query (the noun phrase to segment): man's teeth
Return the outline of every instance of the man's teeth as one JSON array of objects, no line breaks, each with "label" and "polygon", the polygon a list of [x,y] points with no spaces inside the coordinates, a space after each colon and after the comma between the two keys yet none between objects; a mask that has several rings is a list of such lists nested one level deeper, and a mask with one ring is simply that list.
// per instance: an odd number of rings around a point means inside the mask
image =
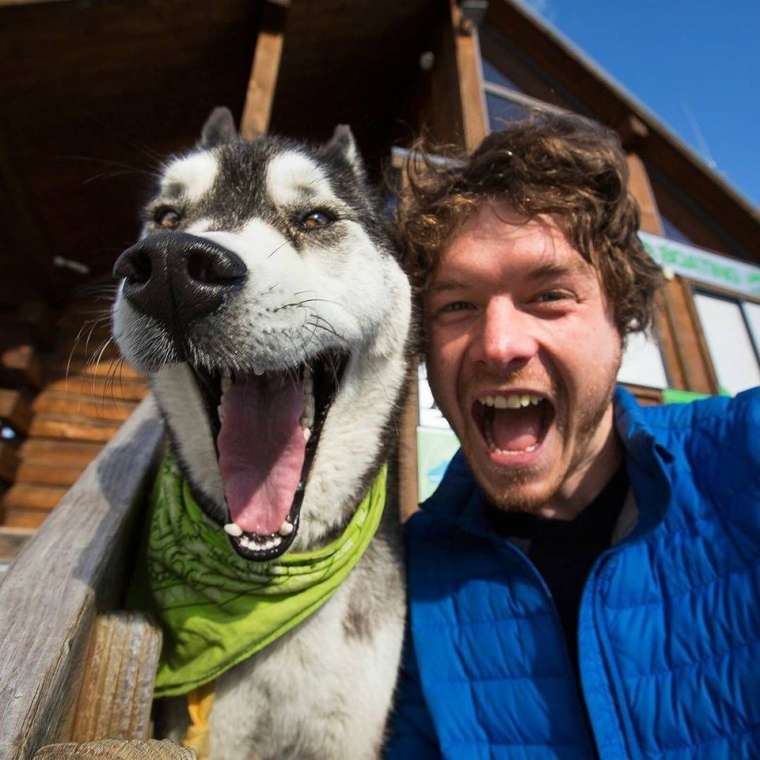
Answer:
[{"label": "man's teeth", "polygon": [[506,396],[500,395],[494,396],[488,395],[477,399],[482,405],[499,409],[516,409],[533,405],[537,406],[543,401],[542,397],[531,394],[511,394]]}]

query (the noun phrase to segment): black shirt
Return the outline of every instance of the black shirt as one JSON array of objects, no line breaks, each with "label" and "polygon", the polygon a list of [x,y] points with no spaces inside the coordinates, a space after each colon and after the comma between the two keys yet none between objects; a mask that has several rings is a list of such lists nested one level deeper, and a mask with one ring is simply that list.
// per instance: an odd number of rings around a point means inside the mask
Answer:
[{"label": "black shirt", "polygon": [[577,630],[579,611],[584,583],[595,560],[609,546],[629,488],[627,472],[623,463],[595,499],[573,520],[549,519],[521,512],[507,512],[489,507],[489,518],[495,530],[506,537],[530,540],[527,554],[546,582],[555,603],[565,635],[571,660],[578,671]]}]

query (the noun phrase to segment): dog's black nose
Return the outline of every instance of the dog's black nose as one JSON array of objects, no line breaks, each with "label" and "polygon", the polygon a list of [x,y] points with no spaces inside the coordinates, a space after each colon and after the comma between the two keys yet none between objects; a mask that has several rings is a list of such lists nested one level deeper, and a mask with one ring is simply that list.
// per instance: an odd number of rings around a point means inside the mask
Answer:
[{"label": "dog's black nose", "polygon": [[145,238],[122,253],[115,264],[113,272],[115,277],[124,279],[123,294],[136,309],[169,325],[182,326],[217,309],[228,295],[241,286],[247,272],[246,266],[237,255],[210,240],[179,232],[159,232]]}]

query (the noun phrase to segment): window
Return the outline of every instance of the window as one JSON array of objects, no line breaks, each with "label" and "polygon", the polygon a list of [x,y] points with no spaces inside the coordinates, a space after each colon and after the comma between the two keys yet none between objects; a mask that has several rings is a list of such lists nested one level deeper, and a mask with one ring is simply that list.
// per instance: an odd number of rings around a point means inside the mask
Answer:
[{"label": "window", "polygon": [[483,79],[488,83],[492,83],[515,92],[523,92],[511,79],[506,76],[492,63],[486,59],[482,58]]},{"label": "window", "polygon": [[499,96],[490,92],[485,91],[488,125],[490,131],[494,132],[503,129],[506,122],[524,119],[530,114],[530,110],[524,106],[511,100]]},{"label": "window", "polygon": [[760,356],[758,352],[760,332],[760,306],[756,303],[699,289],[694,290],[694,301],[701,326],[720,388],[733,395],[743,390],[760,385]]},{"label": "window", "polygon": [[621,367],[617,378],[619,382],[641,386],[662,389],[668,387],[668,380],[659,344],[653,335],[638,332],[628,335]]},{"label": "window", "polygon": [[418,468],[418,489],[420,502],[430,496],[440,482],[451,458],[459,447],[458,439],[436,405],[428,383],[425,365],[421,364],[418,369],[419,414],[417,432]]}]

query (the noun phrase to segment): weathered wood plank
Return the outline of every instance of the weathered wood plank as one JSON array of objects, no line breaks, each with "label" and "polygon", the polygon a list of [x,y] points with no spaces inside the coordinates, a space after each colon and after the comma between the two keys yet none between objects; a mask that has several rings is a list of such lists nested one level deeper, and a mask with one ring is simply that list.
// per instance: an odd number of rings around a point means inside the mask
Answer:
[{"label": "weathered wood plank", "polygon": [[118,422],[85,418],[80,418],[52,415],[37,414],[32,421],[29,430],[29,435],[42,438],[58,438],[70,440],[106,443],[114,436],[119,428]]},{"label": "weathered wood plank", "polygon": [[59,486],[72,486],[87,465],[66,465],[44,464],[24,461],[22,460],[17,469],[15,479],[16,484],[41,484]]},{"label": "weathered wood plank", "polygon": [[70,394],[61,394],[45,390],[36,397],[33,403],[34,411],[40,414],[74,416],[103,420],[108,420],[121,422],[127,419],[134,410],[136,403],[131,401],[95,398]]},{"label": "weathered wood plank", "polygon": [[147,382],[138,380],[111,379],[94,376],[85,377],[72,375],[71,376],[55,379],[45,385],[45,390],[54,392],[58,394],[70,394],[91,397],[102,401],[119,400],[141,401],[149,391]]},{"label": "weathered wood plank", "polygon": [[24,529],[35,530],[43,524],[49,513],[48,511],[17,508],[6,508],[0,504],[0,511],[3,515],[3,528]]},{"label": "weathered wood plank", "polygon": [[32,757],[37,748],[56,740],[64,710],[76,693],[78,667],[87,644],[96,609],[108,609],[114,605],[123,583],[123,569],[132,516],[148,485],[164,430],[151,397],[142,403],[112,441],[91,464],[15,560],[0,588],[0,684],[0,703],[3,707],[3,719],[0,723],[0,757],[9,760]]},{"label": "weathered wood plank", "polygon": [[144,615],[137,612],[120,612],[98,615],[87,653],[81,691],[70,712],[71,727],[66,733],[69,741],[82,742],[107,738],[136,739],[150,739],[150,719],[155,677],[161,646],[161,631]]},{"label": "weathered wood plank", "polygon": [[30,510],[34,509],[48,511],[55,507],[66,492],[65,488],[46,485],[31,485],[15,483],[0,498],[0,502],[6,510],[17,508]]},{"label": "weathered wood plank", "polygon": [[117,740],[112,739],[81,744],[73,743],[68,743],[49,745],[39,750],[34,756],[34,760],[81,760],[86,757],[95,760],[193,760],[196,756],[195,752],[168,740],[131,741]]},{"label": "weathered wood plank", "polygon": [[112,379],[116,384],[122,380],[140,379],[144,376],[121,360],[110,361],[106,360],[95,363],[76,358],[69,360],[61,360],[51,368],[53,376],[60,378],[79,375],[87,377],[93,376]]},{"label": "weathered wood plank", "polygon": [[79,465],[83,467],[90,463],[103,448],[102,444],[89,442],[66,441],[39,439],[28,439],[21,444],[19,455],[27,462],[57,465]]}]

